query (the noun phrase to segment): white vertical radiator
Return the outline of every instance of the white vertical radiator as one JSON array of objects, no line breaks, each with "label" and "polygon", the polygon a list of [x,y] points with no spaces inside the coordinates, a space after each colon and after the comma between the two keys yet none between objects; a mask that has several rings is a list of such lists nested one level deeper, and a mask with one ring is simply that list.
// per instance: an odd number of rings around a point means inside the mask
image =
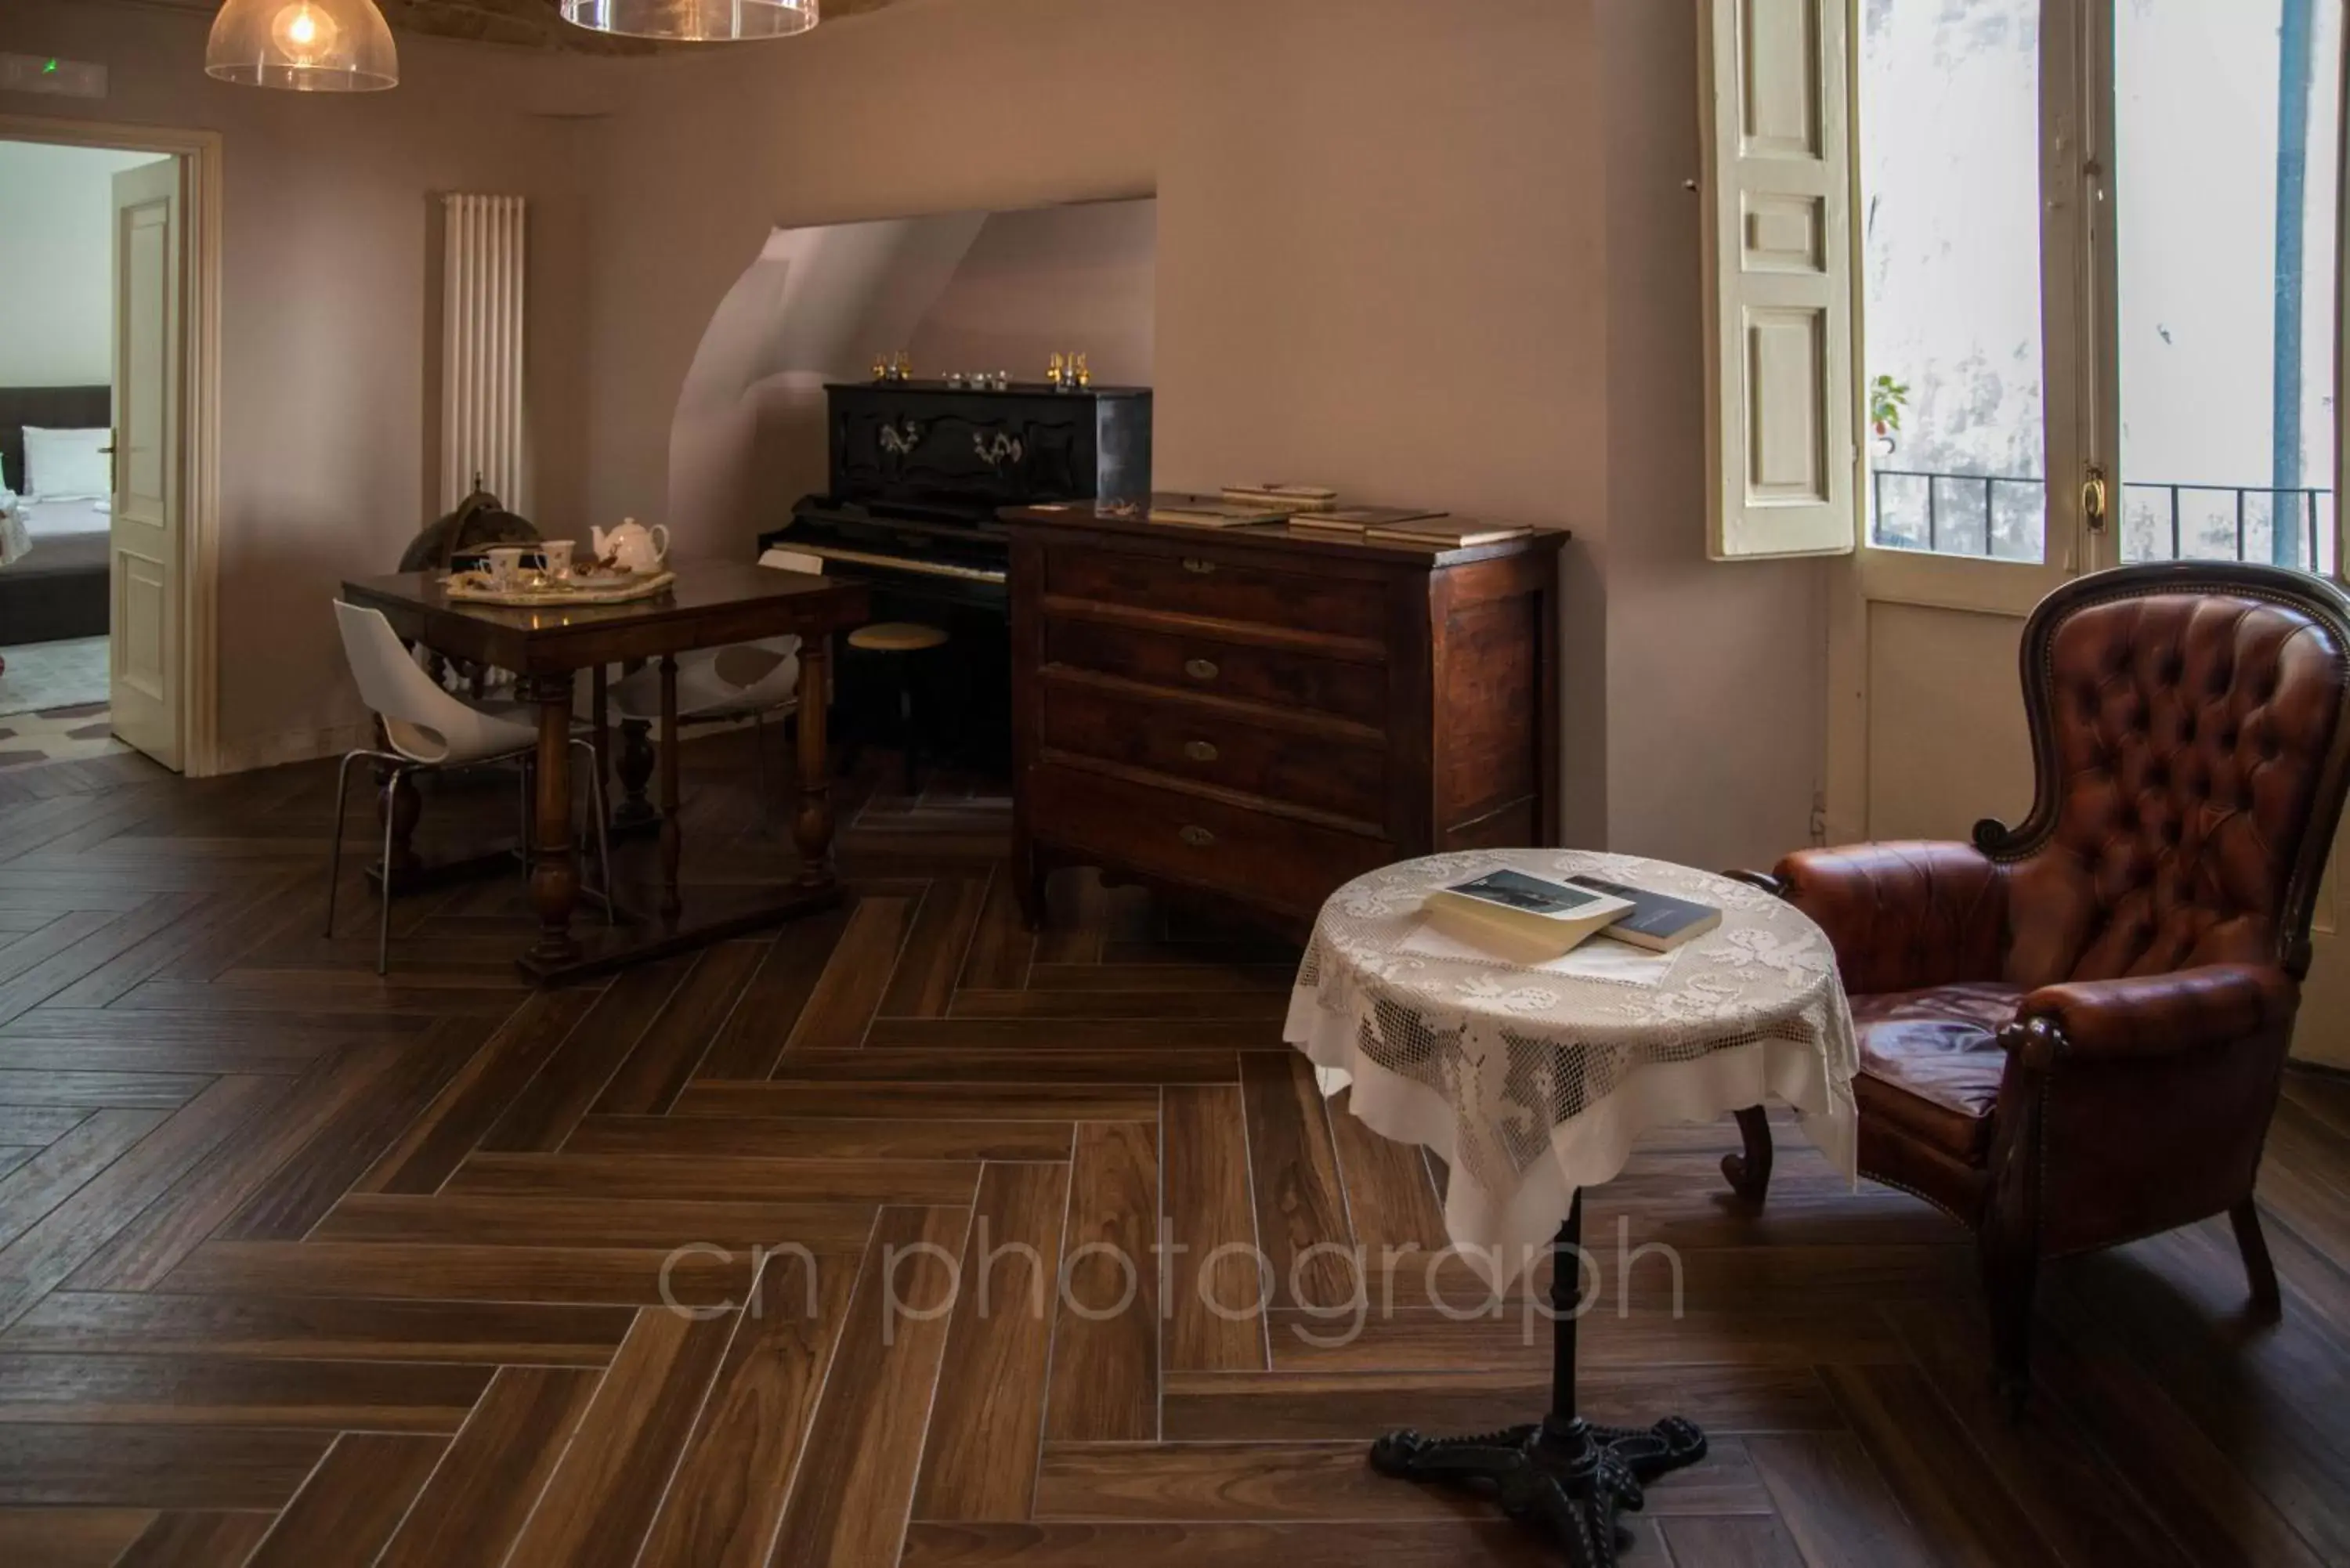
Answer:
[{"label": "white vertical radiator", "polygon": [[511,511],[528,515],[525,401],[525,316],[526,265],[526,202],[523,197],[454,193],[443,196],[445,223],[441,463],[441,510],[451,511],[473,490],[476,477]]}]

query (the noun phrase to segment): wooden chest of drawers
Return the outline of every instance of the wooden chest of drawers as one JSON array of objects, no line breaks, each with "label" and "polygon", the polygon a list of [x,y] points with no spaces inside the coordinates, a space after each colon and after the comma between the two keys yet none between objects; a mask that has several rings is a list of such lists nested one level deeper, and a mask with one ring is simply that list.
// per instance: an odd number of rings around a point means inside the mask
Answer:
[{"label": "wooden chest of drawers", "polygon": [[1366,869],[1443,849],[1552,842],[1556,813],[1556,560],[1562,532],[1463,550],[1347,543],[1272,527],[1215,533],[1056,511],[1010,511],[1015,769],[1015,856],[1031,924],[1044,919],[1044,878],[1054,867],[1084,863],[1124,877],[1211,895],[1274,930],[1302,938],[1328,894]]}]

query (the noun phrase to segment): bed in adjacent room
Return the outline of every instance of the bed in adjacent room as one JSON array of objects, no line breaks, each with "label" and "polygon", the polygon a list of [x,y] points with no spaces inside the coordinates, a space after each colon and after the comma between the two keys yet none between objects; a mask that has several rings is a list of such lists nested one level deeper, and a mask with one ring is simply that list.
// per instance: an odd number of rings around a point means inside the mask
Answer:
[{"label": "bed in adjacent room", "polygon": [[0,389],[0,485],[18,497],[14,504],[32,547],[0,568],[0,646],[106,635],[109,625],[109,518],[103,499],[88,493],[89,483],[75,483],[73,499],[39,496],[40,473],[28,474],[26,429],[67,431],[100,430],[111,424],[111,389],[93,387]]}]

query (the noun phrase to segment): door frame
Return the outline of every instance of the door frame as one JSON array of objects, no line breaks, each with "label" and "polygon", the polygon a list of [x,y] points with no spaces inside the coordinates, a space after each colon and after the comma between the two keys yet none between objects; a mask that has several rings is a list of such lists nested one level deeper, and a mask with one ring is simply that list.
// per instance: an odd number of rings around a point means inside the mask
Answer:
[{"label": "door frame", "polygon": [[184,183],[189,295],[182,319],[182,481],[184,502],[181,569],[182,760],[184,777],[212,776],[222,770],[218,739],[217,615],[220,545],[219,471],[224,138],[216,131],[0,113],[0,139],[153,153],[179,159]]}]

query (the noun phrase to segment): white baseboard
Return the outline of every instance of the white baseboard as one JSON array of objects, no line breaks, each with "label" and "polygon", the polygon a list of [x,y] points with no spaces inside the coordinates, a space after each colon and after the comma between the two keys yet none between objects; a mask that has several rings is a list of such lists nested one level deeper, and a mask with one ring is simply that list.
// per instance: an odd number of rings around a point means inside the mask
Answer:
[{"label": "white baseboard", "polygon": [[215,751],[216,773],[231,774],[334,756],[374,743],[371,723],[363,722],[317,729],[284,731],[257,736],[222,740]]}]

